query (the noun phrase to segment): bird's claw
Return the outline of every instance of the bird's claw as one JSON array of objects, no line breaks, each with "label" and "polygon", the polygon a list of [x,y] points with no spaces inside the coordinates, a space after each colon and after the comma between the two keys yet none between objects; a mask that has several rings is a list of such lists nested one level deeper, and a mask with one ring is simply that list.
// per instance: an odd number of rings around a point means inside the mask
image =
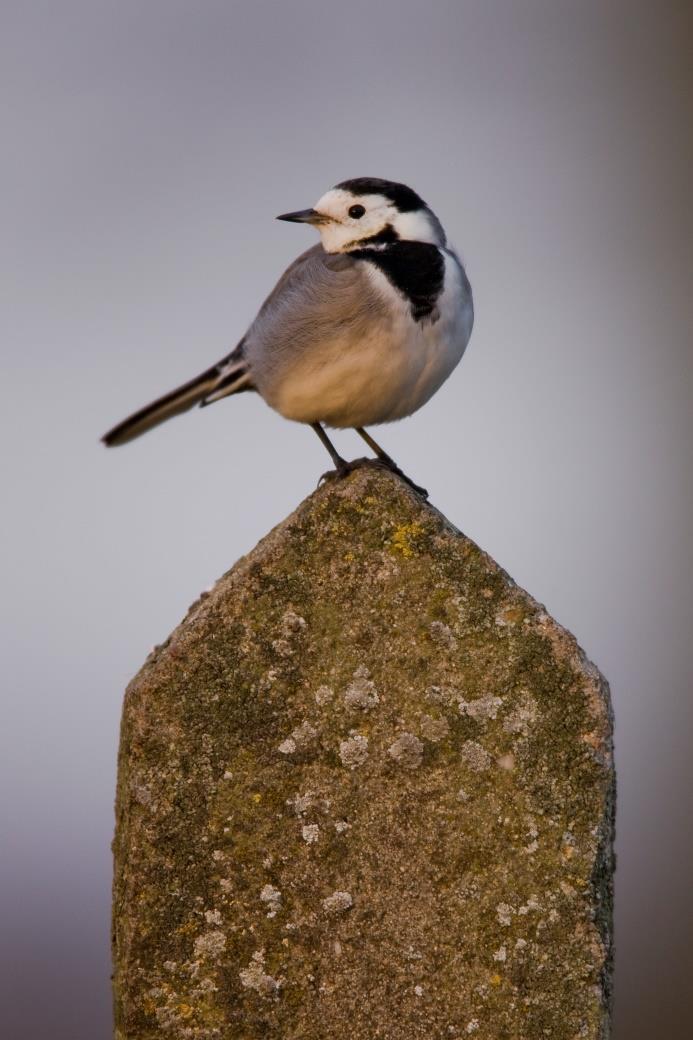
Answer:
[{"label": "bird's claw", "polygon": [[373,466],[386,469],[396,475],[406,483],[409,487],[423,498],[428,500],[428,491],[424,488],[417,485],[400,469],[392,459],[362,457],[351,461],[342,460],[335,468],[322,474],[318,482],[318,487],[325,483],[343,479],[356,470],[364,467]]},{"label": "bird's claw", "polygon": [[324,483],[334,482],[333,481],[344,479],[357,469],[365,465],[374,461],[367,458],[360,458],[355,460],[349,461],[342,459],[336,466],[334,470],[329,470],[322,474],[318,482],[318,488]]},{"label": "bird's claw", "polygon": [[391,466],[385,462],[381,462],[382,465],[396,475],[408,485],[412,490],[423,498],[428,499],[429,495],[428,490],[414,483],[398,466]]}]

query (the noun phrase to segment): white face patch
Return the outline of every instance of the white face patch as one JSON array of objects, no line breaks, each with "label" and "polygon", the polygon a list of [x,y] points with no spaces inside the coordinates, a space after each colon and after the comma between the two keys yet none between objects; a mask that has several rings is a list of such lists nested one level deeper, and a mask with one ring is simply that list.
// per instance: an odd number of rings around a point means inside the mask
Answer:
[{"label": "white face patch", "polygon": [[[357,247],[359,243],[380,233],[390,225],[399,239],[443,245],[440,236],[426,209],[400,213],[394,203],[381,194],[356,195],[344,189],[331,189],[319,199],[313,209],[330,220],[318,226],[325,251],[331,253],[344,252]],[[349,210],[355,206],[363,207],[366,211],[359,217],[349,215]]]},{"label": "white face patch", "polygon": [[394,224],[395,229],[402,240],[423,242],[441,246],[445,244],[438,230],[431,220],[427,210],[418,210],[398,214]]}]

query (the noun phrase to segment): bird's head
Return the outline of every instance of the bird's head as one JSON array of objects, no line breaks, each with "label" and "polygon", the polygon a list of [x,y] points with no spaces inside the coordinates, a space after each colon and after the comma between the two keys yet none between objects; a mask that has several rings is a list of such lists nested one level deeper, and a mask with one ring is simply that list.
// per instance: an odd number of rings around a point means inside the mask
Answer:
[{"label": "bird's head", "polygon": [[437,217],[417,194],[406,185],[382,179],[365,177],[344,181],[328,191],[319,199],[314,208],[280,215],[277,219],[314,225],[319,231],[325,251],[331,253],[342,253],[366,247],[382,247],[399,240],[424,242],[444,246],[446,241],[445,234]]}]

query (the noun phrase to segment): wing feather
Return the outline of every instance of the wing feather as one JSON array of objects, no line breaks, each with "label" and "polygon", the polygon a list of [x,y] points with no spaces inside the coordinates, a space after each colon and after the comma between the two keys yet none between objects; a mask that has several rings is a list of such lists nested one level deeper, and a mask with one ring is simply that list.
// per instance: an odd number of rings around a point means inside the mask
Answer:
[{"label": "wing feather", "polygon": [[385,302],[366,272],[367,264],[346,254],[327,254],[319,244],[302,254],[289,266],[265,301],[245,337],[245,352],[256,387],[264,397],[264,388],[288,366],[309,353],[318,360],[336,339],[356,341],[372,332],[375,321],[386,319]]}]

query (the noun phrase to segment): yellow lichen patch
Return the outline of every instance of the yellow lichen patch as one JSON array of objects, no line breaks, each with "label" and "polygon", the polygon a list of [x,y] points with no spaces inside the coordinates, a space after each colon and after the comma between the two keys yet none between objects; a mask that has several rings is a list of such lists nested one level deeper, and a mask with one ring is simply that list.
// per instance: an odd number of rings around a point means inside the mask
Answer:
[{"label": "yellow lichen patch", "polygon": [[447,617],[447,605],[452,595],[452,589],[445,587],[439,587],[432,590],[428,606],[429,615],[439,620],[445,620]]},{"label": "yellow lichen patch", "polygon": [[193,1007],[188,1004],[184,1003],[178,1004],[176,1009],[180,1018],[187,1019],[191,1017],[194,1011]]},{"label": "yellow lichen patch", "polygon": [[257,804],[261,803],[262,797],[261,793],[255,793],[252,796],[252,800]]},{"label": "yellow lichen patch", "polygon": [[492,986],[496,987],[500,985],[502,980],[501,975],[495,972],[490,978],[490,982]]},{"label": "yellow lichen patch", "polygon": [[176,929],[176,934],[181,935],[189,935],[193,934],[197,931],[198,925],[193,921],[189,921]]},{"label": "yellow lichen patch", "polygon": [[351,508],[361,515],[366,515],[371,509],[379,503],[373,495],[368,495],[363,498],[362,502],[354,502],[350,503]]},{"label": "yellow lichen patch", "polygon": [[394,531],[390,539],[390,544],[393,551],[400,554],[406,558],[410,558],[414,556],[417,550],[419,541],[424,531],[423,525],[416,520],[410,523],[399,525]]}]

